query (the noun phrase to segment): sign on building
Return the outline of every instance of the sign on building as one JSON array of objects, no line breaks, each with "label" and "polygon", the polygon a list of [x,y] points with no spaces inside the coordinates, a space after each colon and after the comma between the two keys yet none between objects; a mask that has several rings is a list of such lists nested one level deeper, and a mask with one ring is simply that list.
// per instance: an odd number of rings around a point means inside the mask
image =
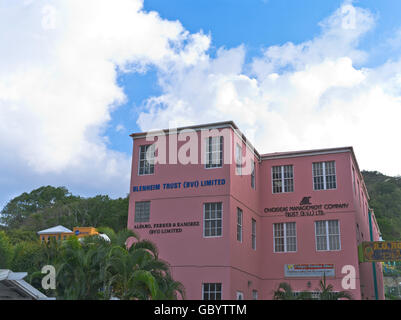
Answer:
[{"label": "sign on building", "polygon": [[374,262],[397,261],[401,261],[401,241],[375,241],[373,242],[363,242],[358,246],[359,260],[361,262]]},{"label": "sign on building", "polygon": [[327,277],[335,277],[335,271],[334,264],[284,264],[284,276],[287,277],[323,277],[324,274]]}]

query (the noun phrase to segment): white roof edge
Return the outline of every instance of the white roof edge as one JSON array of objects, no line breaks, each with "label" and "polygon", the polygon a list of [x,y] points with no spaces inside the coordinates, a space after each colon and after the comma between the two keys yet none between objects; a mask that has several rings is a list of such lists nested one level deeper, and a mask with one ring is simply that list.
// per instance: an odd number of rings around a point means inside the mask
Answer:
[{"label": "white roof edge", "polygon": [[59,225],[57,226],[43,230],[42,230],[36,233],[39,234],[45,234],[62,233],[69,233],[73,232],[73,231],[61,225]]},{"label": "white roof edge", "polygon": [[50,298],[45,295],[41,292],[25,281],[22,279],[27,276],[27,272],[12,272],[11,270],[7,269],[0,269],[0,281],[9,281],[16,287],[22,291],[29,296],[38,300],[55,300],[52,298]]},{"label": "white roof edge", "polygon": [[313,150],[305,152],[299,153],[295,153],[291,154],[291,153],[287,154],[269,155],[263,155],[261,156],[262,160],[280,159],[285,158],[292,158],[306,156],[312,156],[319,155],[332,154],[350,152],[352,151],[346,147],[347,148],[341,148],[333,150],[327,149],[329,150],[323,151],[325,150],[319,150],[313,151]]}]

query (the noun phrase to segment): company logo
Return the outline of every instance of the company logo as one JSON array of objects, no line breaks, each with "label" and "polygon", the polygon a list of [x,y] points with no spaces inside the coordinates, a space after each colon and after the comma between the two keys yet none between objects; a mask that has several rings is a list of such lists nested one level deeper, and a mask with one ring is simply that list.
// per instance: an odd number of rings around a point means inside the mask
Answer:
[{"label": "company logo", "polygon": [[311,205],[310,198],[312,197],[308,196],[310,197],[303,197],[302,201],[301,199],[300,205]]}]

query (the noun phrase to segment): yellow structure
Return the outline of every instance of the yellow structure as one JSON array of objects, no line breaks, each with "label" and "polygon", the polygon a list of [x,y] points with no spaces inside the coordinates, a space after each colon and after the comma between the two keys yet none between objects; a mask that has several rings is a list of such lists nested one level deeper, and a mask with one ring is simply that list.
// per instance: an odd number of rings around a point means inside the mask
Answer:
[{"label": "yellow structure", "polygon": [[58,226],[43,230],[38,232],[39,237],[42,242],[46,242],[53,238],[53,239],[58,240],[65,240],[70,237],[72,236],[76,236],[79,238],[87,236],[97,235],[99,234],[96,228],[92,227],[74,227],[72,231],[60,225],[61,226]]}]

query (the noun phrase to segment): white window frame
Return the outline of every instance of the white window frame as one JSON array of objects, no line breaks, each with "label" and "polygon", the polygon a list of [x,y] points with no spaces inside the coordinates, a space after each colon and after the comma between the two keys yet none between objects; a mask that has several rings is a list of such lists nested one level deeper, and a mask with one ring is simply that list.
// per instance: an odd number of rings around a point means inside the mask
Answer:
[{"label": "white window frame", "polygon": [[256,228],[257,224],[255,219],[252,218],[251,227],[252,228],[251,235],[251,241],[252,249],[255,250],[256,250],[257,245],[256,247],[257,242],[256,237]]},{"label": "white window frame", "polygon": [[[319,252],[332,251],[341,251],[341,231],[340,220],[336,219],[333,219],[329,220],[319,220],[315,221],[315,250]],[[325,222],[325,229],[326,235],[325,233],[326,241],[326,249],[318,249],[318,245],[317,236],[318,238],[317,231],[317,222]],[[329,234],[329,221],[337,221],[338,227],[338,234]],[[338,236],[339,249],[334,249],[330,248],[330,236],[334,236],[332,235]],[[321,237],[324,235],[318,235]]]},{"label": "white window frame", "polygon": [[[205,301],[216,301],[223,300],[223,285],[222,283],[210,282],[203,282],[201,288],[202,286],[202,300]],[[210,296],[210,292],[214,292],[215,297],[217,293],[220,293],[220,299],[218,300],[215,299],[213,300],[210,299],[206,300],[204,298],[205,293],[204,288],[205,290],[204,285],[206,284],[211,285],[211,284],[215,285],[219,284],[220,286],[220,291],[215,290],[213,291],[208,291]]]},{"label": "white window frame", "polygon": [[[153,144],[144,144],[146,145],[141,145],[139,146],[138,165],[138,176],[153,175],[154,175],[155,169],[155,145]],[[146,162],[147,161],[153,168],[153,172],[149,173],[140,173],[141,165],[142,162]],[[153,154],[151,158],[149,159],[147,159],[146,155],[148,154],[148,150],[145,151],[145,159],[141,159],[141,154],[142,154],[141,150],[143,147],[146,148],[153,148]]]},{"label": "white window frame", "polygon": [[239,291],[237,291],[236,294],[236,300],[244,300],[244,296],[243,292]]},{"label": "white window frame", "polygon": [[[205,138],[205,164],[204,168],[209,170],[210,169],[215,169],[222,168],[223,164],[224,154],[224,137],[222,136],[211,136]],[[214,139],[218,139],[219,150],[213,150],[213,146],[211,151],[209,151],[209,146],[215,144]],[[218,153],[219,155],[219,164],[213,164],[213,154],[215,154]],[[209,161],[209,154],[211,154],[212,161],[210,164]]]},{"label": "white window frame", "polygon": [[[218,238],[223,236],[223,202],[206,202],[204,203],[203,204],[203,237],[206,238]],[[206,227],[206,222],[205,218],[206,210],[206,205],[209,204],[214,204],[221,204],[221,219],[220,217],[221,223],[221,234],[219,235],[205,235]],[[209,220],[211,220],[210,218]],[[217,220],[216,218],[215,220]]]},{"label": "white window frame", "polygon": [[238,240],[241,244],[243,241],[243,210],[238,207],[237,208],[237,242]]},{"label": "white window frame", "polygon": [[[272,194],[289,193],[294,192],[295,188],[294,170],[294,166],[291,164],[289,165],[284,165],[272,166],[271,169],[271,180],[272,190]],[[275,192],[275,189],[274,182],[279,180],[275,179],[274,178],[274,168],[277,168],[280,167],[281,183],[281,191],[279,192]],[[292,177],[291,179],[287,178],[286,179],[284,173],[285,171],[285,167],[290,167],[292,172]],[[285,191],[285,180],[292,180],[292,190],[289,191]]]},{"label": "white window frame", "polygon": [[[152,201],[136,201],[134,207],[134,222],[137,223],[145,223],[150,221],[151,202]],[[137,211],[137,205],[141,204],[145,204],[143,203],[149,203],[149,210],[148,219],[145,221],[137,221],[137,215],[136,217]],[[142,216],[140,220],[143,220]]]},{"label": "white window frame", "polygon": [[[296,253],[298,249],[297,238],[297,229],[296,222],[290,222],[292,221],[288,222],[273,223],[273,252],[276,253]],[[283,234],[284,244],[283,242],[284,250],[282,251],[276,251],[276,238],[279,238],[275,236],[275,225],[279,225],[281,224],[284,226],[283,231],[284,236]],[[295,225],[295,236],[290,236],[293,238],[295,238],[295,250],[288,251],[287,237],[288,239],[289,237],[287,234],[287,224],[291,224],[290,223]]]},{"label": "white window frame", "polygon": [[[312,177],[313,189],[314,191],[331,190],[336,190],[338,186],[337,176],[336,161],[332,160],[328,161],[324,161],[314,162],[312,164]],[[334,170],[335,184],[335,188],[327,188],[327,175],[326,164],[331,162],[334,163]],[[315,176],[314,173],[314,164],[318,164],[321,163],[322,165],[323,188],[324,189],[316,189],[315,186],[315,177],[321,177],[319,176]]]}]

